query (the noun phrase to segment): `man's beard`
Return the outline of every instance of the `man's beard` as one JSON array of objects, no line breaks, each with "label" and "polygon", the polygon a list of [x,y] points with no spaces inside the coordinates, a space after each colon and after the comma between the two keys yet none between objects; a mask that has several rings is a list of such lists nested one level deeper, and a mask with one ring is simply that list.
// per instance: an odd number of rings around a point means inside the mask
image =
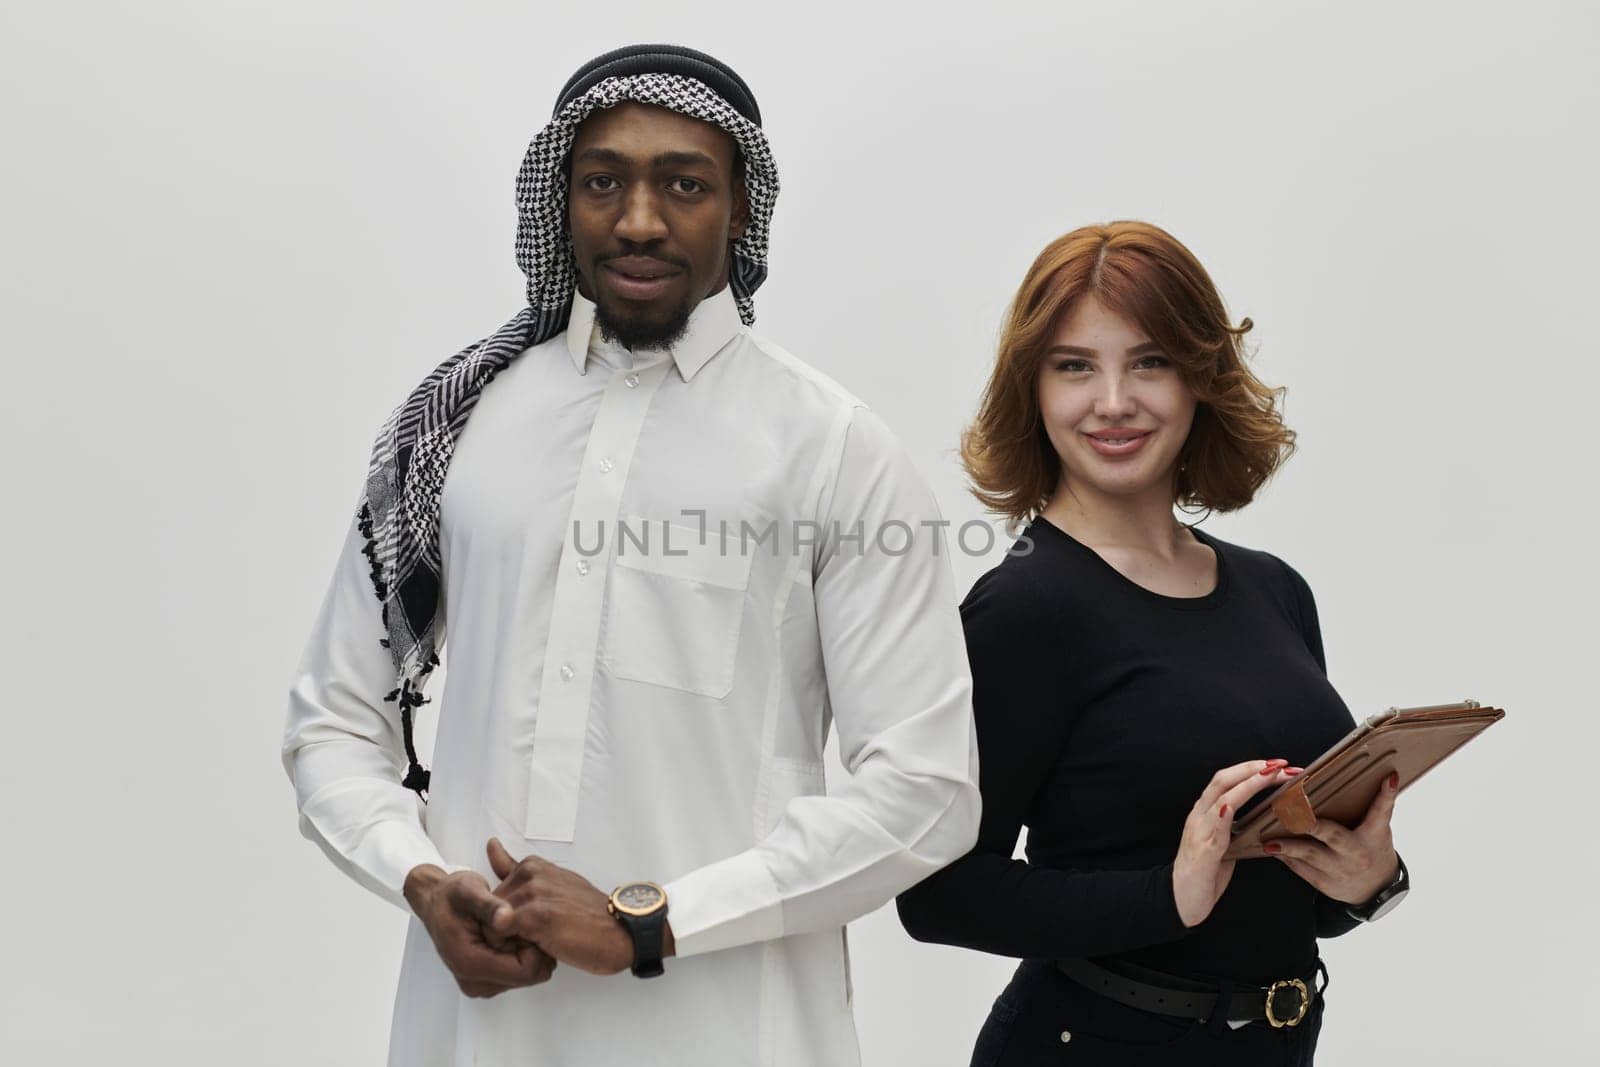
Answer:
[{"label": "man's beard", "polygon": [[618,344],[632,352],[670,348],[686,333],[693,306],[687,299],[671,311],[663,321],[654,322],[636,315],[616,314],[603,301],[597,302],[595,319],[604,340]]}]

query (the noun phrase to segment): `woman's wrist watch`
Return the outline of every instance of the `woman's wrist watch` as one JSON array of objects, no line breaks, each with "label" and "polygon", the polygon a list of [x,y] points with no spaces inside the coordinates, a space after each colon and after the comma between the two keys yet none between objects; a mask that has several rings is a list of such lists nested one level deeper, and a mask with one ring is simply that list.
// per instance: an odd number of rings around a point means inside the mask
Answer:
[{"label": "woman's wrist watch", "polygon": [[633,975],[642,978],[656,977],[664,973],[662,961],[664,931],[667,915],[667,898],[663,887],[651,882],[632,882],[618,887],[611,894],[607,904],[608,912],[623,924],[633,941],[634,948]]},{"label": "woman's wrist watch", "polygon": [[1403,860],[1397,853],[1398,871],[1393,881],[1365,904],[1346,906],[1347,913],[1353,918],[1362,922],[1374,922],[1391,912],[1405,897],[1409,891],[1409,875]]}]

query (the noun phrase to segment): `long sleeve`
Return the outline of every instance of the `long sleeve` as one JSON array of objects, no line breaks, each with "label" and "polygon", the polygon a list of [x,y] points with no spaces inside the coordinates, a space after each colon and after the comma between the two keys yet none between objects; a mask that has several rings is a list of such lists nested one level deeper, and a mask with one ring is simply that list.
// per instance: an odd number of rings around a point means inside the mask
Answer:
[{"label": "long sleeve", "polygon": [[362,885],[400,907],[408,908],[401,891],[407,874],[416,864],[431,863],[450,869],[425,830],[419,797],[399,783],[405,767],[397,707],[381,700],[394,684],[392,658],[379,641],[383,634],[378,603],[372,590],[360,532],[353,517],[335,571],[290,688],[282,760],[295,789],[301,833],[320,847],[336,865]]},{"label": "long sleeve", "polygon": [[[1315,600],[1309,585],[1299,573],[1285,562],[1284,567],[1288,574],[1295,597],[1296,609],[1303,637],[1319,668],[1326,677],[1326,661]],[[1322,939],[1338,937],[1361,925],[1360,921],[1352,917],[1344,904],[1318,891],[1315,896],[1315,925],[1317,937]]]},{"label": "long sleeve", "polygon": [[974,704],[983,782],[982,825],[973,852],[899,897],[898,909],[904,927],[914,938],[1016,957],[1071,957],[1109,954],[1178,939],[1186,933],[1173,896],[1171,863],[1147,869],[1070,871],[1034,865],[1011,858],[1020,829],[1060,755],[1071,714],[1062,676],[1069,670],[1053,605],[1042,589],[1012,577],[1004,566],[982,577],[961,609],[974,681]]},{"label": "long sleeve", "polygon": [[[677,951],[684,955],[838,926],[869,911],[969,849],[978,830],[979,800],[970,682],[945,539],[931,493],[881,421],[864,408],[851,407],[835,421],[837,466],[818,465],[818,515],[822,535],[811,579],[827,693],[848,778],[832,795],[801,795],[789,800],[770,832],[755,847],[695,871],[667,885]],[[906,553],[901,525],[915,534]]]}]

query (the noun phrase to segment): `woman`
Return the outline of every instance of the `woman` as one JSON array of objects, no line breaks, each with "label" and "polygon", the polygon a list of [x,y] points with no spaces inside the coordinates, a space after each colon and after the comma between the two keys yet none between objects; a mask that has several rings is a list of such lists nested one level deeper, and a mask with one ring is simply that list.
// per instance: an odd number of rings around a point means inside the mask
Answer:
[{"label": "woman", "polygon": [[[961,607],[973,675],[984,812],[974,852],[900,897],[900,917],[912,936],[1024,959],[977,1039],[973,1067],[1045,1063],[1310,1065],[1323,1013],[1317,939],[1345,933],[1404,889],[1405,872],[1391,841],[1392,778],[1358,828],[1319,824],[1312,835],[1267,845],[1269,856],[1225,862],[1231,820],[1252,798],[1292,777],[1354,725],[1327,677],[1313,596],[1301,576],[1273,555],[1232,545],[1175,520],[1174,505],[1232,511],[1245,505],[1294,447],[1276,400],[1244,364],[1241,340],[1251,321],[1233,327],[1205,269],[1177,239],[1150,224],[1123,222],[1072,231],[1043,250],[1022,282],[977,419],[963,437],[963,460],[984,505],[1028,526],[1008,557],[977,582]],[[1021,826],[1029,827],[1026,862],[1010,858]]]}]

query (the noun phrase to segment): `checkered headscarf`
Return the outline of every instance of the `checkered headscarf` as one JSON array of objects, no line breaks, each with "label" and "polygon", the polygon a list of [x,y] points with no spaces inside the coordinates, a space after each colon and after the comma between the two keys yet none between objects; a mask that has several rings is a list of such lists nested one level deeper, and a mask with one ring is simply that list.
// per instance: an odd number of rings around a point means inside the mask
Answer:
[{"label": "checkered headscarf", "polygon": [[[578,276],[567,220],[568,179],[565,163],[579,125],[593,112],[628,100],[658,106],[716,125],[731,135],[743,157],[750,216],[744,235],[733,243],[729,281],[744,323],[755,320],[752,295],[766,277],[769,225],[779,186],[774,160],[747,88],[728,68],[704,54],[665,45],[609,52],[584,70],[624,67],[634,72],[603,78],[586,87],[574,76],[550,123],[531,141],[517,178],[517,262],[527,279],[527,305],[493,334],[461,350],[434,369],[390,416],[376,437],[358,520],[387,637],[383,641],[395,663],[396,687],[383,698],[399,704],[409,768],[403,783],[422,794],[430,774],[419,764],[412,741],[412,710],[428,701],[421,694],[444,642],[443,624],[436,614],[442,578],[438,537],[440,497],[456,443],[483,388],[505,367],[529,349],[566,329]],[[717,83],[739,106],[706,83]]]}]

